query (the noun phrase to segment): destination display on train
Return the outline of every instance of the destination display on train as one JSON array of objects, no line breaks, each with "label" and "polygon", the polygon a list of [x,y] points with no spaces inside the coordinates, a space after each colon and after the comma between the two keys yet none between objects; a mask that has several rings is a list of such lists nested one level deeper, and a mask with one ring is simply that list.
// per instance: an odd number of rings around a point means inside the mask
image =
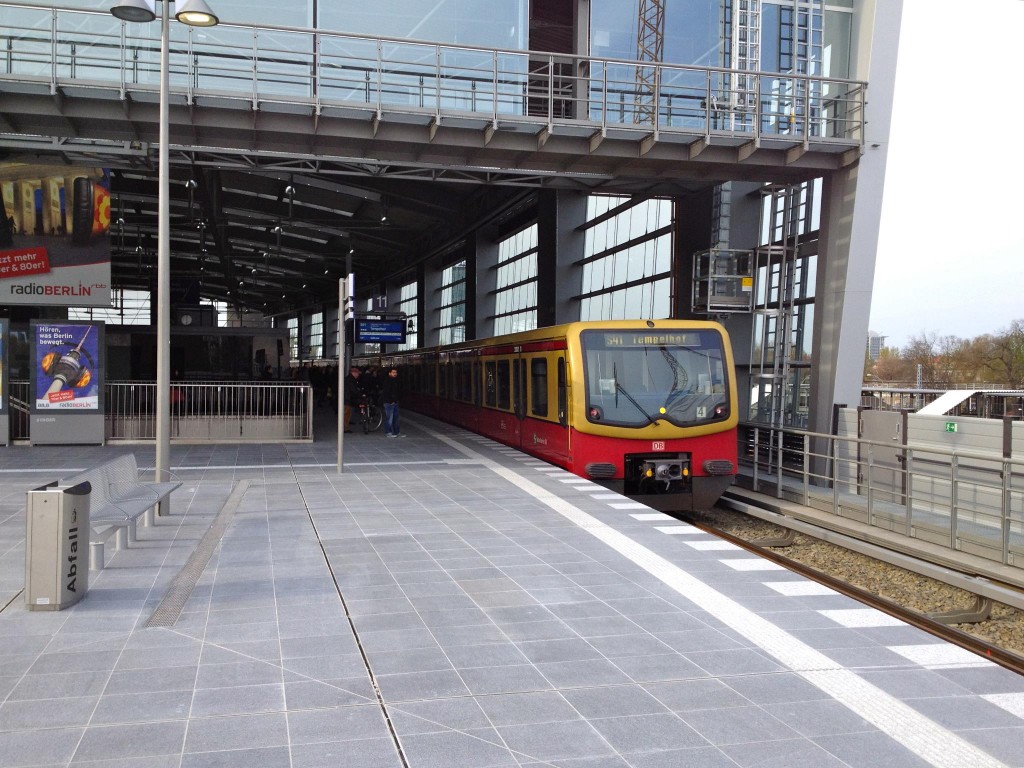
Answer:
[{"label": "destination display on train", "polygon": [[660,333],[646,332],[624,332],[620,333],[602,333],[605,348],[624,347],[674,346],[695,347],[701,346],[700,334],[692,332],[687,333],[671,332]]}]

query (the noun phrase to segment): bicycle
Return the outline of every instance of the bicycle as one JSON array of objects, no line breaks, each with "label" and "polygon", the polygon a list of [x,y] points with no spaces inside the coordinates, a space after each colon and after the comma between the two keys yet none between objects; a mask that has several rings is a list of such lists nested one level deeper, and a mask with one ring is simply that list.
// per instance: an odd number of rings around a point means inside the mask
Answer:
[{"label": "bicycle", "polygon": [[383,421],[383,412],[381,408],[374,403],[367,397],[363,396],[360,400],[358,407],[358,416],[361,423],[364,434],[374,432],[379,429]]}]

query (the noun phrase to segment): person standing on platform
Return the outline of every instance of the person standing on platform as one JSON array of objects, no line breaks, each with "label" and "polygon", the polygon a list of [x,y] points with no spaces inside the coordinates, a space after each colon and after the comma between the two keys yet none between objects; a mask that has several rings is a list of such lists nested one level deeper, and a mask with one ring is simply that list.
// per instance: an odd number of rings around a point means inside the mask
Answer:
[{"label": "person standing on platform", "polygon": [[399,390],[398,369],[392,367],[387,372],[382,385],[382,398],[385,416],[385,428],[386,436],[392,438],[405,437],[399,430]]},{"label": "person standing on platform", "polygon": [[361,372],[360,368],[356,366],[351,366],[349,372],[344,381],[344,402],[343,427],[345,433],[351,433],[350,424],[353,408],[358,408],[360,400],[363,394],[362,389],[359,383],[359,379]]}]

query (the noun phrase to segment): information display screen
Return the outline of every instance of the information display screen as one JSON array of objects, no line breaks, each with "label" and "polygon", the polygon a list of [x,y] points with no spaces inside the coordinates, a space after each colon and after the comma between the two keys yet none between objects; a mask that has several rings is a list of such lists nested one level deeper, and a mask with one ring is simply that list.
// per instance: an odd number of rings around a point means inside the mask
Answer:
[{"label": "information display screen", "polygon": [[356,318],[354,337],[356,343],[380,343],[401,344],[406,342],[406,321],[402,319],[387,320]]}]

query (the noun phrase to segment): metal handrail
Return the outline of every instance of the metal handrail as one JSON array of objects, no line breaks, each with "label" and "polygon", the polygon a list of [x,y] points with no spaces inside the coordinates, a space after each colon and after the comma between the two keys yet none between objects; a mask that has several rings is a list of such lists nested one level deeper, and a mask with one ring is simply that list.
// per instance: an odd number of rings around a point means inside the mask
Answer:
[{"label": "metal handrail", "polygon": [[[896,531],[911,539],[919,539],[957,553],[962,550],[1010,568],[1024,569],[1024,458],[1009,457],[996,452],[957,449],[918,441],[895,446],[889,441],[746,424],[747,440],[741,440],[740,462],[752,472],[754,490],[773,490],[777,498],[787,498],[839,518],[852,519],[887,532]],[[896,455],[895,462],[881,457]]]},{"label": "metal handrail", "polygon": [[[307,104],[318,114],[331,107],[359,105],[374,111],[420,112],[440,120],[449,115],[476,115],[491,119],[583,123],[603,131],[609,127],[642,133],[674,130],[702,135],[747,135],[753,138],[786,138],[860,146],[864,140],[865,82],[848,79],[766,72],[744,72],[745,77],[756,78],[760,99],[749,107],[734,86],[736,71],[728,69],[451,44],[389,37],[368,37],[312,28],[224,23],[199,32],[185,25],[172,25],[170,61],[171,94],[191,104],[207,96],[251,101],[253,108],[276,103]],[[30,21],[6,25],[0,38],[7,55],[0,66],[0,77],[48,83],[53,94],[64,85],[87,84],[92,88],[117,90],[122,98],[133,92],[156,92],[159,82],[159,30],[119,21],[104,11],[2,2],[0,12],[17,11]],[[637,70],[656,70],[656,109],[650,109],[650,94],[637,94]]]},{"label": "metal handrail", "polygon": [[[264,442],[273,441],[308,441],[313,439],[313,391],[308,382],[255,381],[172,381],[170,385],[171,407],[171,440]],[[108,441],[143,441],[155,439],[156,383],[152,381],[109,381],[104,383],[104,400],[105,436]],[[28,407],[32,404],[28,381],[11,381],[11,388]],[[15,434],[15,439],[28,439],[30,434]],[[25,429],[31,429],[26,419]]]}]

